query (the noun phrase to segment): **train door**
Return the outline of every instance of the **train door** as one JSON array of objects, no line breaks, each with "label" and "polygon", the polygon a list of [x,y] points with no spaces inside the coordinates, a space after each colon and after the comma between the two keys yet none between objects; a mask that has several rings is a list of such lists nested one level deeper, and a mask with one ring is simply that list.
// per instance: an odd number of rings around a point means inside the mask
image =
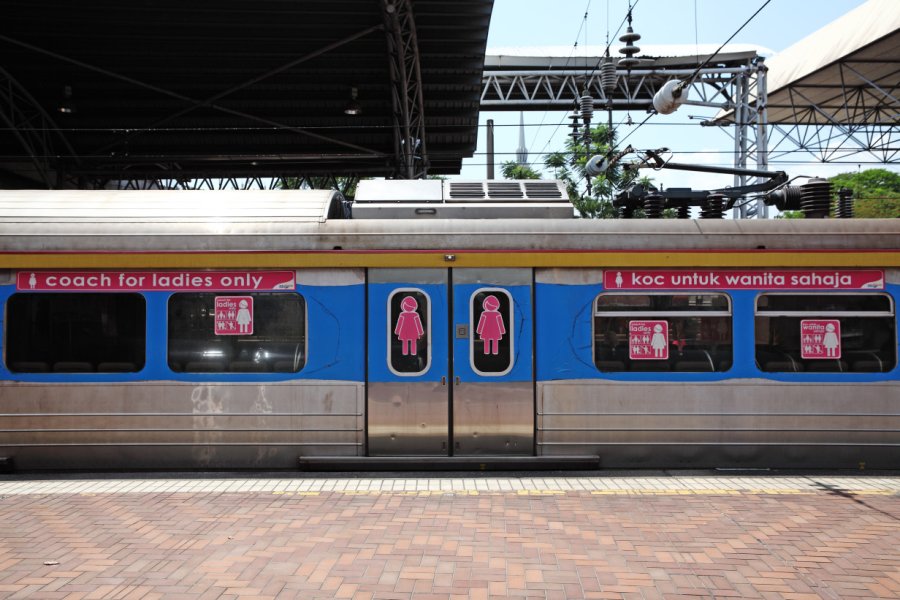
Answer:
[{"label": "train door", "polygon": [[440,456],[490,454],[533,454],[533,424],[532,309],[531,270],[518,269],[370,269],[368,289],[368,451],[371,456]]},{"label": "train door", "polygon": [[534,419],[533,339],[532,314],[532,273],[530,269],[454,269],[453,274],[453,381],[452,396],[453,450],[455,455],[502,454],[533,455]]}]

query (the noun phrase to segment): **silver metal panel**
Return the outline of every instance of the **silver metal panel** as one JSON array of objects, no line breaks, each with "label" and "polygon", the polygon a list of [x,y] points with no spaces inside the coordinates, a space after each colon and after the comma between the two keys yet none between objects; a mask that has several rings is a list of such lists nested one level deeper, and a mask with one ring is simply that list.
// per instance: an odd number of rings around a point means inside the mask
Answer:
[{"label": "silver metal panel", "polygon": [[368,269],[369,283],[393,283],[416,284],[429,284],[446,285],[448,281],[448,273],[447,269],[397,269],[384,268],[380,269]]},{"label": "silver metal panel", "polygon": [[710,461],[754,461],[776,466],[813,461],[823,448],[852,448],[865,455],[866,448],[889,447],[900,453],[900,384],[893,382],[859,384],[819,384],[735,380],[723,382],[695,383],[580,381],[538,383],[537,438],[538,453],[544,455],[580,453],[599,454],[604,465],[674,464],[713,466]]},{"label": "silver metal panel", "polygon": [[484,269],[480,268],[459,268],[453,270],[453,276],[454,284],[484,284],[487,286],[511,286],[526,285],[530,286],[532,282],[532,270],[527,268]]},{"label": "silver metal panel", "polygon": [[296,271],[295,278],[298,285],[319,286],[340,286],[359,285],[365,283],[365,273],[364,269],[354,268],[347,268],[343,269],[300,269]]},{"label": "silver metal panel", "polygon": [[464,382],[453,387],[454,455],[504,454],[531,455],[534,451],[534,421],[533,382],[468,383]]},{"label": "silver metal panel", "polygon": [[266,220],[275,218],[282,221],[319,223],[325,221],[336,194],[333,190],[145,190],[139,192],[108,190],[54,190],[53,194],[41,197],[39,204],[33,201],[37,197],[33,192],[24,190],[4,190],[0,195],[0,214],[4,220],[26,220],[47,219],[57,222],[84,220],[91,222],[170,222],[181,223],[194,220],[207,222],[213,219],[218,222]]},{"label": "silver metal panel", "polygon": [[368,408],[369,414],[368,441],[369,455],[374,456],[421,455],[448,455],[449,430],[448,387],[439,383],[404,383],[372,382],[368,388]]},{"label": "silver metal panel", "polygon": [[391,203],[377,204],[354,204],[352,210],[353,219],[575,219],[574,207],[567,201],[550,203],[535,201],[526,202],[469,202],[462,204]]},{"label": "silver metal panel", "polygon": [[34,384],[3,382],[0,388],[0,454],[15,457],[17,469],[69,468],[294,468],[298,456],[362,456],[365,452],[364,384],[358,383],[311,381],[269,384],[197,384],[174,382],[123,384]]},{"label": "silver metal panel", "polygon": [[[162,192],[148,191],[113,192],[118,212],[108,213],[105,205],[70,213],[60,213],[59,200],[66,191],[4,191],[0,192],[0,251],[16,253],[39,251],[93,251],[116,252],[141,251],[332,251],[336,245],[345,250],[410,250],[430,248],[493,250],[509,249],[542,251],[553,250],[714,250],[799,249],[806,250],[899,249],[900,219],[888,219],[688,220],[613,220],[593,219],[439,220],[435,219],[367,220],[335,220],[321,223],[309,217],[277,211],[269,215],[254,211],[254,202],[283,197],[278,191],[232,193],[243,203],[242,215],[221,216],[209,206],[201,219],[146,214],[145,205]],[[91,205],[91,195],[105,192],[77,191],[83,201]],[[182,204],[191,192],[171,192]],[[82,201],[73,200],[71,211]],[[129,211],[132,216],[122,216],[121,211]]]},{"label": "silver metal panel", "polygon": [[[441,202],[443,198],[442,180],[410,179],[408,180],[363,180],[359,182],[354,199],[354,203],[385,202]],[[354,206],[354,213],[358,207]]]},{"label": "silver metal panel", "polygon": [[535,283],[541,283],[567,285],[595,285],[603,283],[603,270],[599,269],[551,268],[543,268],[539,269],[535,269]]}]

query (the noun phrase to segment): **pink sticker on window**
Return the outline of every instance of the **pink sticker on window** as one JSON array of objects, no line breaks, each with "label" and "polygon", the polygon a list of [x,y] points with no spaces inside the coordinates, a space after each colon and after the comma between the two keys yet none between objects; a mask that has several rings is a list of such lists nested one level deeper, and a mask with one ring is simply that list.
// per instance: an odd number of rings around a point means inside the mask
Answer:
[{"label": "pink sticker on window", "polygon": [[668,321],[646,320],[629,321],[629,355],[632,360],[665,360],[669,359],[668,336]]},{"label": "pink sticker on window", "polygon": [[423,337],[425,331],[420,318],[417,312],[418,304],[417,300],[411,295],[403,298],[400,305],[401,311],[397,319],[396,325],[394,329],[394,333],[400,341],[402,345],[402,355],[417,355],[419,352],[417,345],[418,340]]},{"label": "pink sticker on window", "polygon": [[216,335],[253,335],[253,298],[249,296],[216,296],[215,301],[215,311],[214,326]]},{"label": "pink sticker on window", "polygon": [[801,336],[801,359],[839,359],[841,355],[841,337],[839,320],[809,320],[801,320],[800,328]]}]

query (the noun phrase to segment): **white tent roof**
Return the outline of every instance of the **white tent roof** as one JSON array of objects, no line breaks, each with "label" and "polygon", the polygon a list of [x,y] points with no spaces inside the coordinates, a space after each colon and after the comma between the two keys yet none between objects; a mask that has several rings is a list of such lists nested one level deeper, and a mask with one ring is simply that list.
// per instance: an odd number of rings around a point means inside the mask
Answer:
[{"label": "white tent roof", "polygon": [[[871,0],[803,39],[766,61],[769,68],[768,79],[768,120],[772,123],[796,123],[802,110],[805,118],[809,118],[809,106],[816,106],[814,120],[847,123],[873,122],[878,112],[847,110],[845,105],[847,88],[872,88],[872,83],[891,94],[900,84],[900,0]],[[882,93],[875,93],[867,104],[870,109],[876,103],[891,102],[891,98]]]}]

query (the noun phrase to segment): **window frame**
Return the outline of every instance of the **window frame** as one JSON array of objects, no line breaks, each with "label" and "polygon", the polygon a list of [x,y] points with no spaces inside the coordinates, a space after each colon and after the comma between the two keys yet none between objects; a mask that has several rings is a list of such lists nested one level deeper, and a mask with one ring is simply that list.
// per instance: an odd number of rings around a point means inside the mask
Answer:
[{"label": "window frame", "polygon": [[[475,374],[484,377],[500,377],[509,374],[512,370],[514,365],[515,349],[514,325],[513,320],[515,310],[514,299],[511,293],[507,289],[496,287],[483,287],[475,290],[469,297],[469,357],[470,367]],[[474,320],[475,309],[474,302],[475,298],[478,294],[484,292],[496,293],[498,292],[506,296],[509,310],[507,331],[509,343],[509,364],[505,370],[496,372],[487,372],[479,370],[475,364],[475,344],[480,341],[475,339],[477,326]]]},{"label": "window frame", "polygon": [[[131,375],[142,372],[146,368],[148,360],[148,304],[146,296],[139,291],[72,290],[68,291],[18,290],[7,297],[4,303],[3,352],[3,365],[8,372],[18,375],[117,375]],[[143,326],[134,330],[141,333],[143,350],[141,363],[126,361],[105,360],[97,362],[97,367],[105,363],[128,362],[134,364],[137,369],[125,371],[120,370],[62,371],[51,370],[54,363],[47,361],[19,361],[23,362],[46,362],[48,369],[44,371],[22,371],[13,369],[9,360],[10,339],[9,316],[10,303],[15,297],[30,296],[65,297],[86,296],[98,296],[101,295],[119,297],[132,297],[140,299],[140,303],[143,310]],[[59,362],[91,362],[89,361],[55,361]]]},{"label": "window frame", "polygon": [[[214,374],[218,376],[241,375],[276,376],[289,375],[297,375],[305,369],[309,361],[309,304],[305,296],[296,289],[290,290],[260,290],[210,291],[188,290],[170,292],[165,302],[165,347],[164,362],[166,367],[172,372],[179,375],[203,375]],[[177,370],[172,368],[170,360],[170,348],[171,338],[169,334],[169,328],[171,320],[171,302],[174,297],[184,295],[210,295],[214,298],[219,295],[248,295],[252,296],[256,294],[264,294],[276,296],[297,296],[302,302],[302,309],[303,321],[302,334],[303,340],[302,344],[303,360],[299,367],[296,371],[233,371],[228,370],[218,371],[199,371]],[[241,336],[225,336],[213,334],[212,339],[218,338],[239,337]],[[257,300],[254,296],[254,307]]]},{"label": "window frame", "polygon": [[[592,299],[591,335],[591,349],[593,366],[598,372],[606,374],[657,373],[671,373],[675,371],[633,371],[629,370],[617,371],[603,371],[597,365],[597,333],[596,326],[597,318],[627,318],[633,320],[658,320],[662,318],[689,317],[700,318],[704,317],[729,318],[731,326],[730,330],[733,349],[734,337],[734,321],[733,300],[730,294],[723,291],[699,291],[681,290],[657,291],[631,290],[627,291],[611,290],[603,290]],[[662,311],[652,310],[643,311],[637,310],[627,310],[605,311],[598,310],[597,303],[600,296],[719,296],[724,297],[727,303],[727,310],[666,310]],[[713,363],[714,371],[682,371],[686,374],[719,374],[724,373],[734,368],[734,353],[732,348],[731,365],[728,369],[717,371]]]},{"label": "window frame", "polygon": [[[431,295],[421,288],[409,287],[394,288],[388,295],[386,301],[386,339],[387,343],[386,352],[386,361],[389,371],[396,376],[401,377],[420,377],[426,375],[430,370],[432,362],[433,349],[432,342],[432,300]],[[392,364],[392,359],[391,348],[393,340],[395,324],[392,319],[391,306],[394,296],[400,293],[407,293],[412,292],[422,294],[427,300],[427,309],[425,312],[427,319],[427,324],[425,328],[425,334],[427,338],[427,359],[423,369],[415,372],[401,372],[396,370]]]},{"label": "window frame", "polygon": [[[898,332],[896,304],[892,295],[887,290],[867,291],[854,291],[826,292],[799,291],[795,292],[785,291],[761,291],[754,297],[753,308],[753,318],[754,362],[759,371],[768,375],[779,375],[804,373],[825,374],[848,374],[852,375],[888,373],[897,368],[900,358],[895,350],[893,366],[885,371],[845,371],[841,370],[831,371],[800,371],[788,370],[770,371],[763,369],[757,354],[756,334],[758,330],[757,321],[760,317],[769,318],[825,319],[830,318],[889,318],[893,320],[893,340],[892,347],[897,348]],[[889,311],[811,310],[783,310],[761,311],[759,307],[760,298],[768,296],[788,296],[793,297],[804,296],[820,298],[824,296],[831,297],[841,297],[878,296],[888,299]],[[843,360],[834,358],[822,359],[810,359],[794,358],[789,356],[791,362],[806,360],[816,361]]]}]

